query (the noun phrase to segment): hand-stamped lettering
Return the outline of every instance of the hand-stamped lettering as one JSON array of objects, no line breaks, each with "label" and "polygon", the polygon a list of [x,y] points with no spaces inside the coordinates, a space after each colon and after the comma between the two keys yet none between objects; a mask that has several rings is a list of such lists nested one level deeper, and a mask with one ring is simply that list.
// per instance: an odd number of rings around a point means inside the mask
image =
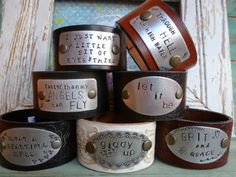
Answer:
[{"label": "hand-stamped lettering", "polygon": [[51,143],[56,140],[61,141],[60,137],[57,135],[49,131],[40,129],[32,128],[14,128],[3,131],[0,136],[0,141],[3,147],[2,147],[0,151],[4,158],[11,163],[16,165],[25,166],[31,166],[41,164],[47,161],[57,154],[60,149],[60,147],[59,146],[56,150],[51,147]]},{"label": "hand-stamped lettering", "polygon": [[[175,81],[171,79],[157,76],[147,76],[149,77],[144,77],[137,79],[134,80],[127,83],[123,89],[124,92],[124,90],[128,91],[130,95],[128,99],[123,99],[123,100],[127,107],[138,113],[145,115],[154,116],[166,114],[176,109],[180,103],[182,99],[176,99],[176,95],[175,97],[177,91],[182,91],[182,89],[179,84]],[[138,105],[135,103],[139,103]],[[164,85],[165,87],[162,86]]]},{"label": "hand-stamped lettering", "polygon": [[221,146],[221,142],[223,139],[228,137],[228,136],[225,132],[221,130],[216,128],[197,126],[191,126],[187,127],[184,127],[176,129],[170,132],[176,139],[175,144],[171,145],[168,145],[169,148],[175,155],[183,160],[193,163],[200,164],[205,164],[213,162],[217,160],[223,156],[227,148],[222,148]]},{"label": "hand-stamped lettering", "polygon": [[144,151],[142,148],[143,143],[149,139],[144,135],[132,132],[112,131],[107,131],[105,132],[101,132],[94,135],[90,138],[89,142],[91,142],[95,144],[96,150],[95,154],[90,154],[91,157],[95,159],[98,164],[106,168],[115,169],[122,169],[131,167],[137,164],[146,156],[147,151]]},{"label": "hand-stamped lettering", "polygon": [[119,64],[119,54],[114,54],[112,51],[112,47],[116,45],[116,46],[120,46],[120,38],[118,34],[113,33],[109,32],[95,31],[72,31],[68,32],[65,32],[61,33],[60,38],[59,45],[69,46],[67,51],[63,53],[59,53],[59,61],[60,65],[106,65],[115,66]]},{"label": "hand-stamped lettering", "polygon": [[158,66],[162,70],[167,70],[173,68],[169,63],[170,58],[176,55],[179,55],[183,61],[189,58],[190,54],[184,39],[181,34],[174,22],[170,18],[161,8],[156,6],[149,9],[153,16],[150,20],[146,21],[142,21],[139,16],[136,17],[130,21],[131,26],[135,29],[149,50],[151,54]]},{"label": "hand-stamped lettering", "polygon": [[60,80],[40,79],[42,80],[38,80],[38,93],[43,93],[43,98],[39,98],[38,101],[39,106],[40,110],[44,111],[55,112],[79,112],[96,109],[97,107],[97,98],[91,99],[88,98],[88,92],[91,90],[97,90],[97,84],[95,79],[64,79]]}]

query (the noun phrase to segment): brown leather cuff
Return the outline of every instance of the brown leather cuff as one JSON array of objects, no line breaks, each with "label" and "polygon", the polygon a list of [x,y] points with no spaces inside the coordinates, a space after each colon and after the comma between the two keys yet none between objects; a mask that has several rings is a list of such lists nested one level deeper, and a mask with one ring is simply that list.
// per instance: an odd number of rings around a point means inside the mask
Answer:
[{"label": "brown leather cuff", "polygon": [[190,36],[186,27],[180,18],[171,9],[168,5],[163,2],[158,0],[147,0],[141,5],[130,13],[122,18],[117,22],[118,26],[123,30],[124,30],[128,38],[126,41],[126,45],[131,55],[139,67],[142,71],[153,70],[185,70],[191,67],[196,63],[197,59],[196,51],[192,40]]},{"label": "brown leather cuff", "polygon": [[231,134],[233,121],[232,118],[222,114],[213,112],[193,109],[187,109],[185,118],[180,120],[166,121],[161,121],[157,123],[156,136],[156,156],[161,160],[167,163],[177,166],[185,168],[200,169],[207,169],[216,168],[224,165],[227,163],[229,151]]}]

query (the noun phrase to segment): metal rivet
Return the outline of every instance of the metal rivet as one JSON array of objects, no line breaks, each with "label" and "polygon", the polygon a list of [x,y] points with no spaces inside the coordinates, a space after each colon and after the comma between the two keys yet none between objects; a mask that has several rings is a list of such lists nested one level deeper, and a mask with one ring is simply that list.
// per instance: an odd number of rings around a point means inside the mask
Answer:
[{"label": "metal rivet", "polygon": [[122,93],[122,98],[124,99],[128,99],[130,96],[129,92],[126,90],[125,89]]},{"label": "metal rivet", "polygon": [[61,147],[61,141],[60,140],[56,140],[51,143],[51,146],[53,149],[57,149]]},{"label": "metal rivet", "polygon": [[172,57],[171,58],[169,62],[169,64],[173,67],[175,67],[181,63],[181,59],[180,56],[176,55]]},{"label": "metal rivet", "polygon": [[140,19],[144,21],[147,21],[152,18],[152,13],[150,11],[146,11],[140,14]]},{"label": "metal rivet", "polygon": [[119,46],[115,45],[112,47],[112,51],[114,55],[115,55],[119,54],[120,50]]},{"label": "metal rivet", "polygon": [[176,139],[174,135],[170,134],[168,134],[165,138],[166,141],[168,145],[174,145],[176,143]]},{"label": "metal rivet", "polygon": [[2,151],[6,149],[6,144],[3,142],[1,142],[0,145],[0,151]]},{"label": "metal rivet", "polygon": [[152,142],[149,140],[148,140],[144,142],[142,146],[142,148],[145,152],[146,151],[150,150],[152,146]]},{"label": "metal rivet", "polygon": [[175,95],[176,99],[181,99],[183,96],[183,91],[182,90],[178,90]]},{"label": "metal rivet", "polygon": [[97,95],[96,96],[96,91],[95,90],[91,90],[88,92],[88,96],[90,99],[94,99]]},{"label": "metal rivet", "polygon": [[86,147],[86,151],[91,154],[94,154],[96,151],[96,146],[91,142],[87,142]]},{"label": "metal rivet", "polygon": [[62,44],[63,45],[60,45],[59,49],[60,53],[66,53],[68,49],[68,47],[67,46]]},{"label": "metal rivet", "polygon": [[222,148],[227,148],[229,146],[230,142],[228,138],[224,138],[223,140],[222,138],[221,145]]},{"label": "metal rivet", "polygon": [[43,91],[40,91],[38,94],[38,96],[40,100],[44,100],[45,99],[45,95]]}]

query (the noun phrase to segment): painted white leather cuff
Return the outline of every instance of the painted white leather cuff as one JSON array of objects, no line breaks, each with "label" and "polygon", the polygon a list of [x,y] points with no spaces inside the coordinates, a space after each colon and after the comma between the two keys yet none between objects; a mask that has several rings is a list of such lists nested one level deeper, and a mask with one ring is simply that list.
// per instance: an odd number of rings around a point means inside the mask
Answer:
[{"label": "painted white leather cuff", "polygon": [[155,134],[156,124],[155,122],[123,123],[111,123],[99,122],[82,119],[77,121],[77,145],[78,159],[80,163],[84,166],[93,170],[110,173],[124,173],[137,171],[149,167],[153,163],[154,159]]}]

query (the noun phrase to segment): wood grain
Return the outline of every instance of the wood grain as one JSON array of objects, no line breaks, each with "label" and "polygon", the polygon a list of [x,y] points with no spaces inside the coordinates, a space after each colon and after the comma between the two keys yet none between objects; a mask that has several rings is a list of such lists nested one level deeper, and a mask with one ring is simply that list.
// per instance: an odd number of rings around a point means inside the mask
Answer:
[{"label": "wood grain", "polygon": [[47,61],[51,30],[51,24],[54,1],[52,0],[2,0],[2,7],[3,11],[2,18],[2,26],[0,40],[0,91],[0,114],[20,107],[28,107],[32,106],[31,70],[45,70],[47,66]]}]

